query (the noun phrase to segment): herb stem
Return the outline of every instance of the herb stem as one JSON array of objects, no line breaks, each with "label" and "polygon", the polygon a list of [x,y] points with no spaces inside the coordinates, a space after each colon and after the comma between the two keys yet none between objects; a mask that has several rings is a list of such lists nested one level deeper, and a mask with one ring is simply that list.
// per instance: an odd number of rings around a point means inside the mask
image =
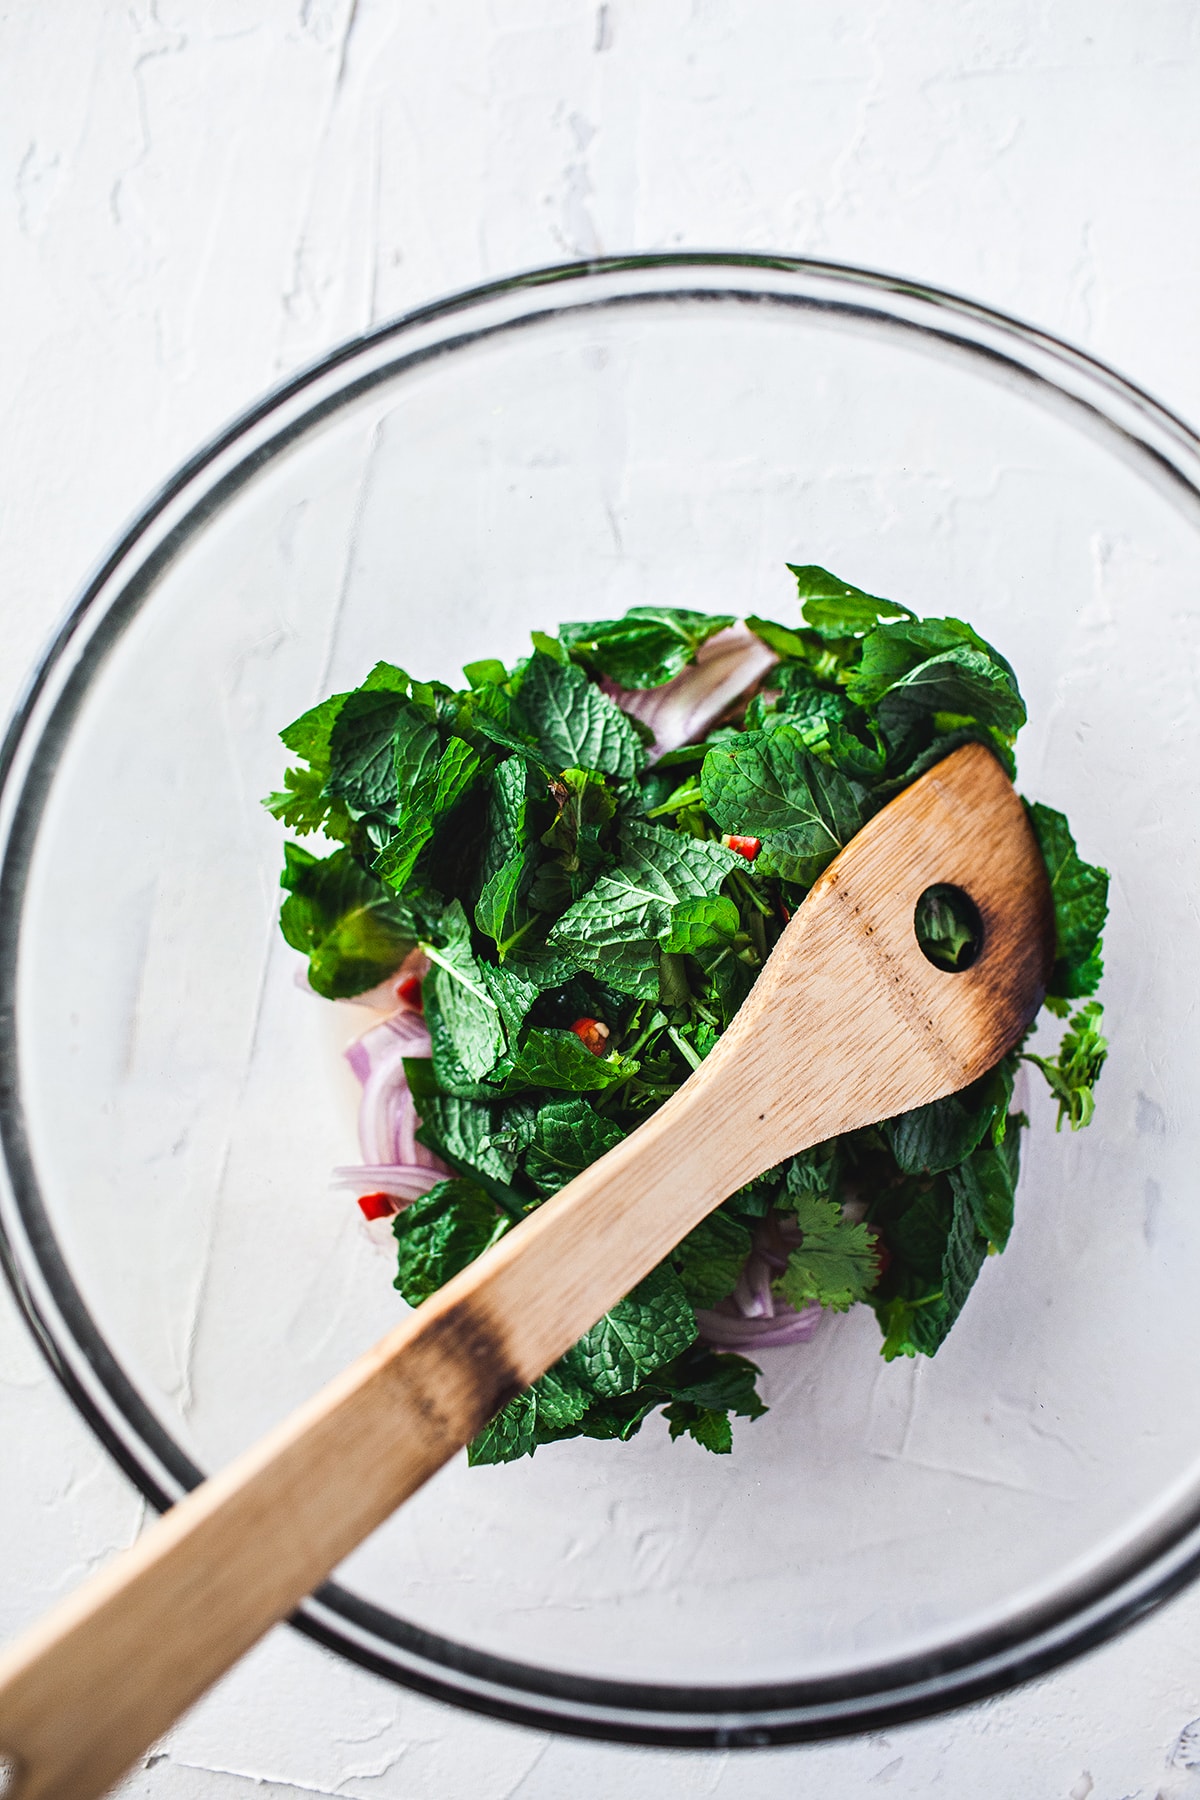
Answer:
[{"label": "herb stem", "polygon": [[646,818],[653,819],[703,802],[703,792],[699,783],[693,782],[676,789],[668,799],[647,813]]},{"label": "herb stem", "polygon": [[765,917],[771,916],[773,909],[770,903],[758,894],[750,881],[741,870],[735,869],[730,872],[728,879],[742,897],[754,907],[758,913]]},{"label": "herb stem", "polygon": [[469,979],[432,945],[423,940],[418,946],[423,953],[492,1010],[498,1012],[496,1003],[487,992]]},{"label": "herb stem", "polygon": [[700,1069],[702,1060],[696,1051],[673,1025],[667,1025],[667,1034],[685,1060],[694,1071]]}]

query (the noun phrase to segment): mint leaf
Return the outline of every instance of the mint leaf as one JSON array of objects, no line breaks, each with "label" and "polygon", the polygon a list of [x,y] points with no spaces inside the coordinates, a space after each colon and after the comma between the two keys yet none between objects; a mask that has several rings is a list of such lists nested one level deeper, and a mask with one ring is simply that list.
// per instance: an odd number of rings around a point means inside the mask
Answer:
[{"label": "mint leaf", "polygon": [[330,735],[330,757],[327,791],[330,796],[341,800],[355,817],[376,813],[394,817],[399,801],[395,767],[395,735],[407,703],[401,695],[386,689],[360,688],[345,699]]},{"label": "mint leaf", "polygon": [[612,987],[640,998],[658,998],[658,945],[671,933],[673,909],[683,900],[714,896],[730,870],[742,860],[723,846],[631,819],[622,832],[622,860],[616,869],[599,877],[587,894],[566,912],[549,933],[549,946],[567,951],[579,967],[592,970]]},{"label": "mint leaf", "polygon": [[565,1435],[576,1435],[572,1429],[584,1416],[588,1407],[588,1397],[581,1386],[558,1364],[537,1380],[531,1388],[506,1405],[468,1447],[468,1463],[472,1466],[509,1462],[533,1453],[537,1445]]},{"label": "mint leaf", "polygon": [[579,1434],[592,1439],[628,1441],[638,1433],[645,1419],[661,1402],[661,1396],[653,1392],[635,1391],[629,1394],[592,1402],[579,1425]]},{"label": "mint leaf", "polygon": [[316,992],[328,998],[351,997],[376,985],[394,971],[413,947],[415,934],[409,914],[360,866],[347,848],[321,860],[296,844],[285,844],[285,864],[280,884],[290,891],[281,909],[280,926],[286,941],[309,958],[309,981]]},{"label": "mint leaf", "polygon": [[484,884],[474,913],[479,930],[494,940],[502,960],[524,932],[532,916],[525,899],[535,868],[530,852],[530,833],[528,823],[528,776],[524,763],[514,756],[500,763],[491,777],[489,807],[481,872]]},{"label": "mint leaf", "polygon": [[693,1311],[677,1275],[661,1264],[578,1341],[563,1360],[570,1373],[604,1399],[630,1394],[656,1367],[682,1353],[697,1337]]},{"label": "mint leaf", "polygon": [[530,1030],[512,1056],[512,1071],[505,1084],[507,1088],[540,1087],[576,1092],[599,1091],[628,1080],[638,1069],[638,1062],[615,1053],[598,1056],[584,1046],[572,1030],[534,1028]]},{"label": "mint leaf", "polygon": [[822,638],[836,639],[860,634],[870,629],[880,620],[899,618],[913,619],[916,615],[898,603],[870,595],[815,565],[788,565],[795,578],[805,620]]},{"label": "mint leaf", "polygon": [[603,859],[606,828],[615,814],[617,802],[616,795],[606,787],[604,777],[589,770],[565,769],[558,780],[551,785],[558,808],[556,817],[541,839],[542,844],[556,853],[566,874],[591,873]]},{"label": "mint leaf", "polygon": [[[749,712],[747,721],[770,731],[785,724],[795,732],[805,750],[837,769],[852,780],[869,785],[878,780],[886,767],[887,751],[874,727],[848,703],[843,695],[810,688],[780,701],[778,707],[751,721]],[[871,741],[858,733],[860,729],[870,735]],[[856,718],[859,724],[858,730],[851,724]]]},{"label": "mint leaf", "polygon": [[1012,738],[1027,719],[1024,704],[1011,671],[988,651],[960,645],[922,663],[898,679],[875,703],[875,716],[885,737],[894,745],[900,745],[913,722],[939,715],[951,715],[957,721],[975,720]]},{"label": "mint leaf", "polygon": [[340,693],[329,697],[283,729],[279,735],[286,748],[321,770],[323,774],[328,772],[331,732],[344,703],[349,697],[349,693]]},{"label": "mint leaf", "polygon": [[489,1104],[436,1093],[420,1100],[418,1108],[421,1118],[420,1140],[451,1163],[467,1167],[506,1184],[511,1180],[521,1153],[536,1130],[537,1113],[531,1105],[517,1101]]},{"label": "mint leaf", "polygon": [[1019,1144],[1021,1119],[1015,1118],[999,1143],[980,1143],[965,1160],[948,1171],[956,1206],[966,1208],[980,1237],[1001,1252],[1006,1246],[1012,1229],[1015,1190],[1019,1171]]},{"label": "mint leaf", "polygon": [[1012,675],[1011,667],[972,627],[954,618],[912,620],[881,624],[869,632],[863,643],[860,661],[846,677],[845,690],[849,699],[870,712],[890,688],[923,664],[945,653],[961,648],[973,649]]},{"label": "mint leaf", "polygon": [[671,1402],[663,1410],[669,1425],[670,1437],[674,1440],[686,1433],[706,1449],[717,1454],[729,1454],[732,1450],[732,1426],[726,1412],[699,1407],[690,1402]]},{"label": "mint leaf", "polygon": [[740,733],[713,745],[705,759],[701,778],[705,804],[721,831],[757,837],[763,842],[756,872],[777,875],[809,887],[867,817],[860,790],[834,769],[807,753],[801,734],[786,722],[771,730]]},{"label": "mint leaf", "polygon": [[751,1231],[741,1220],[720,1209],[711,1214],[684,1239],[672,1254],[672,1261],[677,1270],[684,1290],[693,1306],[709,1307],[727,1296],[733,1289],[752,1248]]},{"label": "mint leaf", "polygon": [[586,1100],[578,1098],[552,1102],[538,1112],[525,1158],[525,1169],[529,1178],[544,1195],[554,1193],[622,1140],[625,1133],[615,1121],[600,1117]]},{"label": "mint leaf", "polygon": [[451,737],[436,764],[421,775],[410,793],[398,830],[377,857],[374,868],[381,880],[399,892],[410,880],[422,851],[433,837],[437,827],[469,791],[482,769],[481,758],[462,738]]},{"label": "mint leaf", "polygon": [[548,762],[557,770],[586,769],[631,779],[644,762],[644,751],[630,721],[575,663],[562,664],[537,650],[527,665],[520,692],[520,707],[534,730]]},{"label": "mint leaf", "polygon": [[427,1014],[431,992],[436,1012],[437,1034],[434,1038],[434,1019],[429,1019],[436,1065],[443,1034],[449,1034],[456,1059],[468,1076],[479,1081],[495,1067],[507,1046],[499,1008],[472,950],[469,926],[460,902],[455,900],[443,915],[441,944],[423,946],[434,962],[424,984]]},{"label": "mint leaf", "polygon": [[669,931],[661,946],[668,954],[684,954],[699,956],[706,951],[730,944],[741,926],[740,916],[734,902],[725,895],[685,898],[671,908]]},{"label": "mint leaf", "polygon": [[409,702],[402,702],[397,715],[392,737],[393,777],[401,811],[411,806],[415,792],[423,791],[423,785],[433,777],[441,754],[440,738],[428,709]]},{"label": "mint leaf", "polygon": [[856,1301],[864,1299],[878,1279],[877,1250],[867,1225],[850,1223],[832,1201],[805,1197],[798,1199],[794,1209],[803,1234],[801,1246],[790,1254],[786,1270],[775,1284],[776,1291],[797,1309],[812,1301],[841,1312]]},{"label": "mint leaf", "polygon": [[939,1173],[963,1162],[1006,1115],[1012,1092],[1013,1064],[1009,1058],[966,1089],[885,1121],[883,1128],[899,1168],[908,1173]]},{"label": "mint leaf", "polygon": [[1035,803],[1026,808],[1047,868],[1054,907],[1056,934],[1055,963],[1048,992],[1066,999],[1085,997],[1095,991],[1103,968],[1100,960],[1101,934],[1107,917],[1108,871],[1080,860],[1065,816],[1054,809]]},{"label": "mint leaf", "polygon": [[752,1419],[762,1416],[768,1410],[756,1393],[755,1381],[761,1371],[755,1364],[737,1354],[716,1351],[697,1343],[671,1363],[655,1371],[652,1380],[654,1386],[667,1392],[674,1398],[704,1408],[729,1412]]},{"label": "mint leaf", "polygon": [[622,619],[598,623],[570,623],[560,626],[559,639],[573,658],[594,673],[604,675],[626,689],[651,689],[666,683],[693,661],[698,650],[712,635],[735,624],[734,616],[715,615],[673,608],[644,606],[631,608]]},{"label": "mint leaf", "polygon": [[398,1250],[398,1272],[394,1284],[411,1306],[419,1305],[477,1257],[507,1228],[507,1221],[498,1216],[494,1204],[479,1187],[468,1181],[457,1178],[443,1181],[411,1203],[394,1219],[393,1230]]}]

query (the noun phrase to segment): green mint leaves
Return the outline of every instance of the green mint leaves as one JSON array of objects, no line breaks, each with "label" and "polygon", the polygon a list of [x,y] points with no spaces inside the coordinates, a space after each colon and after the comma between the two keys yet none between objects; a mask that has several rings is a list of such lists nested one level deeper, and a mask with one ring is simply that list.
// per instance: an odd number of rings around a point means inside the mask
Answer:
[{"label": "green mint leaves", "polygon": [[[1055,913],[1056,958],[1049,991],[1051,998],[1063,1002],[1094,994],[1102,973],[1100,937],[1107,916],[1108,872],[1079,859],[1065,816],[1046,806],[1033,803],[1027,810],[1049,874]],[[1066,1012],[1062,1004],[1054,1010]]]},{"label": "green mint leaves", "polygon": [[[655,761],[647,728],[621,709],[619,693],[678,682],[733,616],[654,606],[534,634],[531,654],[511,668],[492,656],[468,663],[461,691],[378,662],[358,689],[322,700],[280,734],[295,761],[266,805],[292,832],[324,843],[285,846],[281,927],[320,995],[346,998],[377,985],[418,945],[430,963],[421,989],[432,1054],[405,1065],[424,1142],[454,1173],[396,1216],[397,1288],[417,1305],[629,1134],[698,1068],[733,1019],[797,905],[838,852],[893,795],[963,742],[984,742],[1007,767],[1026,712],[1012,667],[965,621],[925,618],[813,565],[791,564],[797,594],[784,621],[746,620],[778,662],[706,736]],[[658,1411],[672,1435],[716,1455],[731,1450],[734,1424],[762,1413],[755,1364],[698,1341],[696,1311],[729,1310],[743,1272],[757,1267],[781,1308],[873,1306],[887,1357],[936,1353],[990,1253],[1002,1252],[1011,1234],[1023,1117],[1011,1109],[1016,1053],[963,1092],[802,1153],[730,1196],[531,1388],[504,1408],[470,1447],[473,1463],[507,1461],[572,1436],[627,1441]],[[1049,870],[1057,942],[1048,1005],[1063,1017],[1098,987],[1109,877],[1080,858],[1064,816],[1038,803],[1028,813]],[[1072,1130],[1089,1122],[1107,1047],[1094,1001],[1072,1012],[1055,1056],[1031,1055]],[[939,913],[926,924],[949,968],[969,954],[961,920]]]},{"label": "green mint leaves", "polygon": [[624,689],[648,689],[662,685],[683,671],[710,637],[735,623],[733,616],[717,615],[672,608],[634,607],[620,620],[597,623],[573,623],[560,626],[558,638],[572,659],[594,675],[605,676]]}]

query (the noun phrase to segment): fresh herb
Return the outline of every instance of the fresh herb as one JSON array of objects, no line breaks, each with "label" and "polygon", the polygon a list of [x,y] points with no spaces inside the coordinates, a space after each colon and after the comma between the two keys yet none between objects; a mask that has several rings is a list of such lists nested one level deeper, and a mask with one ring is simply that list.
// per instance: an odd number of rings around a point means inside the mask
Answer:
[{"label": "fresh herb", "polygon": [[[297,835],[321,834],[326,854],[287,844],[281,928],[308,960],[311,986],[330,998],[358,994],[392,973],[415,946],[429,959],[422,995],[433,1055],[405,1064],[423,1141],[455,1173],[395,1216],[399,1291],[416,1305],[634,1129],[698,1067],[740,1007],[791,913],[838,851],[892,796],[962,742],[984,742],[1009,769],[1025,709],[1011,665],[962,620],[924,618],[810,565],[791,565],[801,610],[790,622],[745,621],[779,661],[704,737],[655,760],[637,710],[643,690],[686,689],[689,665],[731,618],[656,606],[534,635],[533,653],[510,669],[493,657],[468,664],[459,692],[379,663],[359,689],[324,700],[281,734],[297,762],[267,806]],[[988,1253],[1003,1251],[1011,1232],[1023,1116],[1011,1107],[1018,1050],[964,1091],[798,1155],[728,1198],[530,1389],[506,1406],[470,1448],[473,1463],[508,1461],[566,1437],[629,1439],[659,1409],[672,1432],[720,1454],[732,1447],[732,1420],[762,1413],[754,1363],[698,1341],[696,1311],[725,1306],[763,1241],[784,1246],[769,1278],[782,1308],[873,1306],[887,1357],[934,1353],[950,1331]],[[1028,811],[1050,875],[1057,939],[1047,1007],[1064,1018],[1099,985],[1108,875],[1080,858],[1063,815],[1035,804]],[[1089,1122],[1106,1049],[1097,1002],[1074,1010],[1054,1057],[1031,1054],[1073,1130]],[[964,967],[978,945],[953,890],[929,890],[918,925],[928,953],[946,968]]]}]

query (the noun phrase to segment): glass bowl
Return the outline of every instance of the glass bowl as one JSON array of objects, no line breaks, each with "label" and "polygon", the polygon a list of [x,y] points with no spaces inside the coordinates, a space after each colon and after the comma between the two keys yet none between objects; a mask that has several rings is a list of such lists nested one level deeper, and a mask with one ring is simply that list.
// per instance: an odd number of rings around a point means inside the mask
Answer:
[{"label": "glass bowl", "polygon": [[1068,811],[1084,855],[1114,871],[1104,993],[1113,1048],[1090,1130],[1056,1135],[1049,1097],[1035,1088],[1012,1246],[989,1266],[937,1361],[884,1363],[869,1310],[832,1319],[811,1344],[761,1352],[770,1411],[718,1458],[653,1421],[629,1446],[571,1441],[514,1466],[468,1470],[460,1457],[358,1551],[297,1616],[301,1629],[379,1673],[454,1701],[537,1725],[658,1744],[762,1743],[874,1727],[996,1689],[1101,1638],[1188,1579],[1200,1556],[1200,1230],[1200,1015],[1194,771],[1200,764],[1200,443],[1150,398],[1064,344],[960,299],[862,271],[770,257],[678,255],[548,270],[460,295],[348,344],[256,405],[174,476],[115,546],[64,622],[14,719],[3,751],[0,988],[5,1263],[30,1325],[78,1406],[147,1497],[162,1507],[263,1432],[396,1320],[390,1273],[327,1172],[355,1157],[353,1085],[337,1054],[363,1017],[304,994],[276,925],[281,832],[259,804],[285,763],[275,731],[326,692],[358,682],[377,657],[453,681],[464,660],[523,654],[529,629],[649,602],[793,618],[788,561],[817,562],[928,613],[965,615],[1016,664],[1031,712],[1019,750],[1022,791]]}]

